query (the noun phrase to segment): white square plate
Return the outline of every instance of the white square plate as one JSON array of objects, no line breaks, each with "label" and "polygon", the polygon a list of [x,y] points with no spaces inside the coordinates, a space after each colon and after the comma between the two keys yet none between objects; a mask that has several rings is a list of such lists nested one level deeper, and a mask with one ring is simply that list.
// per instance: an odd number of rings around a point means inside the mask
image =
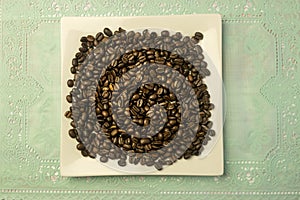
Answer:
[{"label": "white square plate", "polygon": [[[223,109],[222,100],[222,81],[215,81],[216,77],[222,80],[222,33],[221,16],[217,14],[206,14],[202,15],[164,16],[119,17],[65,17],[61,19],[61,41],[62,91],[61,139],[60,168],[62,176],[100,176],[123,175],[135,175],[114,170],[103,165],[95,159],[87,158],[83,157],[76,147],[77,142],[69,137],[68,132],[70,128],[70,120],[66,119],[62,114],[71,106],[66,102],[65,97],[70,91],[66,84],[67,80],[73,78],[70,69],[72,59],[80,46],[80,37],[88,35],[94,35],[108,26],[112,30],[116,30],[120,27],[126,30],[141,30],[147,28],[154,28],[178,31],[187,36],[193,36],[196,31],[202,32],[205,38],[199,43],[212,62],[216,71],[204,79],[207,84],[211,95],[211,101],[218,108],[216,113],[213,109],[212,120],[214,124],[213,128],[217,134],[216,140],[214,145],[207,155],[198,157],[194,156],[190,159],[186,160],[182,159],[170,166],[166,166],[163,170],[150,173],[140,174],[138,175],[185,175],[196,176],[203,175],[210,176],[223,174],[223,118],[222,113]],[[210,69],[210,64],[207,69]]]}]

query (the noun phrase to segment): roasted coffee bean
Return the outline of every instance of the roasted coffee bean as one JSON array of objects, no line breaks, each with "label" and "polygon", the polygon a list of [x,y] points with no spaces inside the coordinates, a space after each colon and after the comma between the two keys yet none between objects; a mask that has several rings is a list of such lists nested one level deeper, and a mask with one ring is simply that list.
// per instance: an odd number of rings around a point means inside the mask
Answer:
[{"label": "roasted coffee bean", "polygon": [[95,36],[89,35],[87,37],[87,41],[89,42],[93,42],[95,38],[93,37]]},{"label": "roasted coffee bean", "polygon": [[140,143],[143,145],[148,144],[152,141],[148,138],[142,138],[140,141]]},{"label": "roasted coffee bean", "polygon": [[70,79],[67,81],[68,88],[69,87],[73,87],[74,85],[74,81]]},{"label": "roasted coffee bean", "polygon": [[113,137],[117,136],[118,132],[117,128],[116,130],[115,128],[111,133],[112,138]]},{"label": "roasted coffee bean", "polygon": [[104,110],[105,111],[102,111],[103,118],[104,117],[106,117],[110,114],[108,112]]},{"label": "roasted coffee bean", "polygon": [[143,100],[141,99],[140,98],[137,102],[137,106],[140,107],[143,105]]},{"label": "roasted coffee bean", "polygon": [[161,32],[161,35],[164,37],[168,37],[169,35],[169,31],[164,30],[164,31]]},{"label": "roasted coffee bean", "polygon": [[87,42],[87,40],[88,42],[87,37],[83,36],[84,37],[81,37],[80,41],[83,42]]},{"label": "roasted coffee bean", "polygon": [[199,32],[196,32],[194,36],[197,38],[195,39],[202,40],[203,40],[203,34]]},{"label": "roasted coffee bean", "polygon": [[132,147],[132,146],[128,144],[124,144],[123,147],[124,148],[128,150],[133,148]]},{"label": "roasted coffee bean", "polygon": [[77,134],[76,135],[76,130],[74,129],[70,129],[69,132],[69,136],[72,138],[76,138]]},{"label": "roasted coffee bean", "polygon": [[120,33],[126,31],[122,28],[120,26],[118,30]]},{"label": "roasted coffee bean", "polygon": [[87,50],[89,46],[88,46],[87,42],[82,42],[81,45],[83,48],[87,48]]},{"label": "roasted coffee bean", "polygon": [[101,41],[104,37],[104,34],[102,32],[98,32],[100,33],[97,33],[96,37],[95,37],[97,41]]},{"label": "roasted coffee bean", "polygon": [[73,58],[72,61],[72,65],[74,66],[78,66],[78,59],[77,58]]},{"label": "roasted coffee bean", "polygon": [[78,50],[83,53],[86,53],[88,50],[88,48],[84,47],[80,47]]},{"label": "roasted coffee bean", "polygon": [[65,115],[66,118],[71,118],[72,116],[72,112],[70,111],[66,111],[64,115]]},{"label": "roasted coffee bean", "polygon": [[71,121],[70,125],[74,128],[76,128],[75,123],[74,121]]},{"label": "roasted coffee bean", "polygon": [[75,74],[76,72],[76,68],[75,67],[71,67],[70,70],[72,74]]},{"label": "roasted coffee bean", "polygon": [[80,144],[77,144],[77,149],[80,150],[84,150],[85,148],[85,147],[82,143],[78,143]]},{"label": "roasted coffee bean", "polygon": [[82,156],[86,157],[90,155],[89,154],[88,151],[84,149],[84,150],[81,151]]},{"label": "roasted coffee bean", "polygon": [[114,34],[112,32],[109,28],[105,28],[103,32],[105,33],[103,34],[105,34],[109,37],[110,37]]},{"label": "roasted coffee bean", "polygon": [[68,103],[72,103],[72,96],[71,95],[67,95],[66,98],[66,99]]}]

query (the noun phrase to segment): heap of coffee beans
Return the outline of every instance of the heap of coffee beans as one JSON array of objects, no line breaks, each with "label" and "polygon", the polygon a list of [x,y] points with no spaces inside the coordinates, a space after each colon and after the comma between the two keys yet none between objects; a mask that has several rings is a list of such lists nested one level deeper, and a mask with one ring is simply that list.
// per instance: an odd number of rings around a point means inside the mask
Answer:
[{"label": "heap of coffee beans", "polygon": [[[197,43],[204,38],[199,31],[191,38],[178,32],[172,35],[166,29],[159,35],[155,32],[150,32],[146,29],[142,33],[131,31],[127,32],[121,28],[114,32],[106,27],[103,32],[99,32],[95,37],[90,35],[81,38],[81,46],[72,61],[71,73],[74,74],[74,79],[67,80],[67,85],[73,89],[66,97],[67,101],[73,104],[64,116],[72,119],[69,135],[78,141],[77,149],[81,151],[82,155],[99,159],[102,163],[111,160],[118,160],[118,166],[126,166],[127,162],[137,165],[153,166],[160,171],[164,165],[170,165],[182,158],[187,159],[194,155],[200,155],[203,148],[215,133],[212,129],[212,123],[209,119],[214,106],[210,102],[210,97],[203,79],[210,74],[203,56],[201,47]],[[155,122],[155,117],[151,116],[154,112],[156,104],[160,106],[159,112],[166,112],[166,119],[157,121],[159,129],[136,129],[130,128],[134,126],[145,128]],[[130,76],[144,80],[143,84],[129,90]],[[149,71],[140,77],[136,70],[146,69]],[[186,94],[187,88],[187,83],[191,89],[190,93]],[[125,98],[129,99],[128,103],[123,104]],[[187,97],[184,101],[180,100],[182,96]],[[121,80],[126,81],[122,88]],[[114,110],[114,105],[121,107]],[[184,77],[181,81],[176,77]],[[173,70],[175,75],[171,75]]]}]

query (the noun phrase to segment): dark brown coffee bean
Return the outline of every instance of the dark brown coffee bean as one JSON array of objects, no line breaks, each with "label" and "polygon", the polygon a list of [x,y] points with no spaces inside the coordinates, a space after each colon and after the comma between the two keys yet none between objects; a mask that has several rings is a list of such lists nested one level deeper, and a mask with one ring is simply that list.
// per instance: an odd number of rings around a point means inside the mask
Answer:
[{"label": "dark brown coffee bean", "polygon": [[67,95],[66,98],[66,99],[68,103],[72,103],[72,96],[71,95]]},{"label": "dark brown coffee bean", "polygon": [[98,106],[96,109],[96,113],[98,116],[101,112],[101,110]]},{"label": "dark brown coffee bean", "polygon": [[133,148],[132,147],[132,146],[128,144],[124,144],[123,147],[124,148],[128,150]]},{"label": "dark brown coffee bean", "polygon": [[[86,58],[86,56],[83,56],[78,59],[78,63],[83,63]],[[81,65],[77,66],[80,67],[80,66]]]},{"label": "dark brown coffee bean", "polygon": [[80,47],[79,50],[80,52],[84,53],[88,51],[88,48],[86,47]]},{"label": "dark brown coffee bean", "polygon": [[93,41],[88,41],[87,44],[88,49],[89,48],[93,48],[94,44],[94,38]]},{"label": "dark brown coffee bean", "polygon": [[169,35],[169,31],[165,30],[161,32],[161,36],[166,37],[170,36]]},{"label": "dark brown coffee bean", "polygon": [[147,144],[147,146],[146,144],[144,148],[146,151],[150,151],[152,149],[152,145],[150,144]]},{"label": "dark brown coffee bean", "polygon": [[73,128],[76,128],[75,123],[73,120],[70,124]]},{"label": "dark brown coffee bean", "polygon": [[74,81],[71,79],[70,78],[67,82],[68,87],[73,87],[74,85]]},{"label": "dark brown coffee bean", "polygon": [[109,37],[110,37],[114,34],[112,32],[109,28],[105,28],[103,32],[105,33],[103,34],[105,34]]},{"label": "dark brown coffee bean", "polygon": [[77,149],[80,150],[84,150],[85,148],[85,147],[82,143],[78,143],[80,144],[77,144]]},{"label": "dark brown coffee bean", "polygon": [[137,101],[137,105],[138,107],[142,107],[143,103],[143,101],[144,100],[140,99]]},{"label": "dark brown coffee bean", "polygon": [[140,143],[143,145],[148,144],[152,141],[148,138],[142,138],[140,141]]},{"label": "dark brown coffee bean", "polygon": [[174,125],[178,122],[175,120],[170,120],[169,122],[172,127]]},{"label": "dark brown coffee bean", "polygon": [[66,118],[71,118],[72,116],[72,112],[70,111],[66,111],[64,115],[65,115]]},{"label": "dark brown coffee bean", "polygon": [[78,66],[78,59],[77,58],[73,58],[72,61],[72,65],[74,66]]},{"label": "dark brown coffee bean", "polygon": [[75,56],[77,59],[82,57],[84,55],[80,52],[77,52],[75,55]]},{"label": "dark brown coffee bean", "polygon": [[88,42],[87,37],[83,36],[84,37],[81,37],[80,41],[83,42],[87,42],[87,40]]},{"label": "dark brown coffee bean", "polygon": [[87,50],[89,46],[88,46],[87,42],[82,42],[81,45],[83,48],[87,48]]},{"label": "dark brown coffee bean", "polygon": [[103,112],[102,110],[102,113],[103,117],[107,117],[109,113],[108,112],[104,110]]},{"label": "dark brown coffee bean", "polygon": [[104,37],[104,34],[101,32],[100,32],[96,34],[96,39],[97,41],[101,41]]},{"label": "dark brown coffee bean", "polygon": [[89,154],[87,150],[82,150],[81,152],[82,156],[87,157]]},{"label": "dark brown coffee bean", "polygon": [[113,137],[117,136],[118,132],[118,129],[114,129],[111,133],[112,138]]},{"label": "dark brown coffee bean", "polygon": [[148,126],[150,122],[150,120],[151,119],[148,118],[144,119],[144,123],[143,121],[144,126]]},{"label": "dark brown coffee bean", "polygon": [[149,98],[149,99],[154,100],[158,97],[157,96],[156,94],[152,94]]},{"label": "dark brown coffee bean", "polygon": [[70,70],[72,74],[76,74],[76,68],[75,67],[71,67]]},{"label": "dark brown coffee bean", "polygon": [[194,36],[195,36],[197,40],[203,40],[203,34],[199,32],[196,32]]},{"label": "dark brown coffee bean", "polygon": [[69,136],[72,138],[76,138],[77,134],[76,130],[74,129],[70,129],[69,132]]},{"label": "dark brown coffee bean", "polygon": [[87,41],[89,42],[93,42],[95,38],[93,37],[95,36],[89,35],[87,37]]}]

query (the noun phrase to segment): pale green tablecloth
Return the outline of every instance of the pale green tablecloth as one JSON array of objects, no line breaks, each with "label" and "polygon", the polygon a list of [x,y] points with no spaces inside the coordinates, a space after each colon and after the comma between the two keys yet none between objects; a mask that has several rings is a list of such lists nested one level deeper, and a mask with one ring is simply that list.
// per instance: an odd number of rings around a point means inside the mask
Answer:
[{"label": "pale green tablecloth", "polygon": [[[0,154],[0,199],[117,199],[256,199],[300,199],[300,127],[299,123],[300,95],[299,85],[300,39],[300,4],[298,0],[281,1],[277,0],[261,1],[257,0],[241,1],[186,1],[182,0],[154,1],[136,1],[58,0],[47,1],[29,0],[1,0],[1,25],[0,112],[0,131],[1,137]],[[225,141],[225,175],[218,177],[145,177],[141,176],[121,177],[63,178],[59,175],[60,95],[60,17],[65,16],[112,16],[188,14],[193,13],[220,13],[223,17],[223,44],[224,80],[227,93],[227,114],[224,133]]]}]

